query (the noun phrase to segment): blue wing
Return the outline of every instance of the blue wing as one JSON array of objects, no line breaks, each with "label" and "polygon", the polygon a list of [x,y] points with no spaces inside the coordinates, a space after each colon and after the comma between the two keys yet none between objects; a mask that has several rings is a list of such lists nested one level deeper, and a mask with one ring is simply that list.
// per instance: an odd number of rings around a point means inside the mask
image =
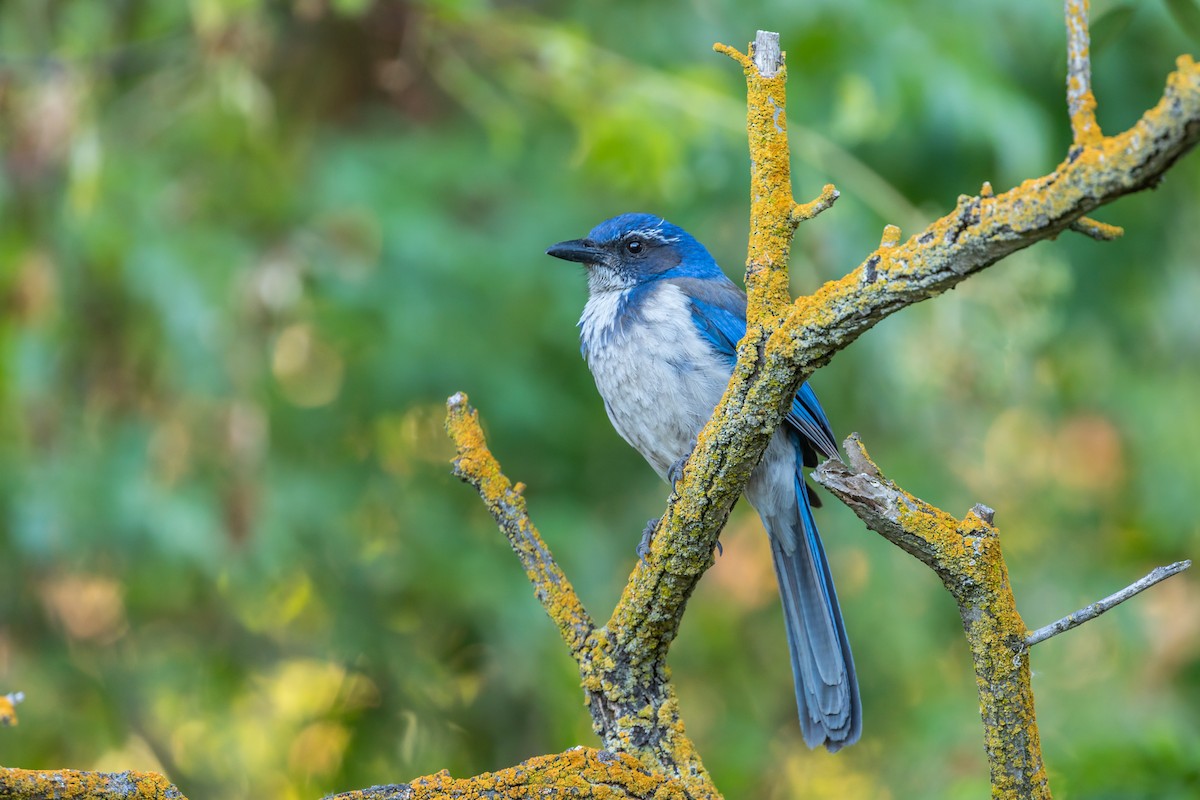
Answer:
[{"label": "blue wing", "polygon": [[[732,366],[736,357],[736,345],[745,334],[746,326],[745,319],[746,297],[729,279],[722,280],[683,278],[674,280],[690,299],[693,320],[699,332]],[[836,457],[838,452],[830,424],[814,392],[805,382],[798,391],[786,420],[810,445],[827,457]],[[811,458],[805,457],[806,466],[815,466],[815,452]]]}]

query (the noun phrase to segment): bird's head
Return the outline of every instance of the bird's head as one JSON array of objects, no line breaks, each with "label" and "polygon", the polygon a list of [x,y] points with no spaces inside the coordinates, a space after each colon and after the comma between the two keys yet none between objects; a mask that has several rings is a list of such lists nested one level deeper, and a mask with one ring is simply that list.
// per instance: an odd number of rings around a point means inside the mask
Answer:
[{"label": "bird's head", "polygon": [[668,277],[686,277],[707,278],[721,275],[720,269],[705,247],[684,230],[655,215],[640,213],[628,213],[607,220],[594,227],[586,238],[561,242],[547,249],[547,255],[584,264],[588,268],[589,292],[624,291],[646,283]]}]

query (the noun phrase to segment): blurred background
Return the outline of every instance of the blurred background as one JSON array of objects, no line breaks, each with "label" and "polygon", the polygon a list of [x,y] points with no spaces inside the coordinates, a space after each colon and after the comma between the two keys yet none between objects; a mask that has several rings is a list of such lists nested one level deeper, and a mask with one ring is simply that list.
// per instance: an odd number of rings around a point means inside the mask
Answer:
[{"label": "blurred background", "polygon": [[[989,180],[998,192],[1053,169],[1070,143],[1064,104],[1064,34],[1058,4],[858,0],[637,2],[294,0],[4,0],[0,23],[0,692],[24,690],[20,727],[0,730],[0,763],[26,768],[161,769],[192,798],[307,797],[448,770],[463,777],[594,740],[571,660],[474,492],[449,477],[444,398],[467,391],[509,476],[527,483],[531,513],[595,617],[606,618],[632,565],[644,520],[661,512],[667,489],[611,429],[578,351],[576,324],[585,296],[583,272],[542,252],[620,211],[652,210],[696,233],[735,277],[744,258],[748,211],[743,76],[711,43],[745,44],[759,27],[779,30],[788,56],[796,196],[807,200],[830,180],[843,192],[835,210],[803,226],[794,249],[794,292],[802,293],[857,266],[889,222],[912,234]],[[995,507],[1021,612],[1035,628],[1125,585],[1157,565],[1200,554],[1195,498],[1200,477],[1200,157],[1189,155],[1158,187],[1096,213],[1128,234],[1110,245],[1068,234],[1013,257],[951,293],[885,321],[813,378],[839,437],[858,430],[882,467],[904,487],[957,515],[979,501]],[[980,798],[988,791],[972,672],[954,605],[931,574],[830,500],[819,514],[856,654],[867,719],[862,743],[834,757],[802,746],[768,549],[757,518],[742,504],[723,536],[725,553],[701,583],[670,659],[688,729],[727,797]],[[1060,798],[1185,798],[1200,794],[1200,574],[1185,574],[1033,652],[1039,718],[1052,788]],[[1094,61],[1102,127],[1122,131],[1157,100],[1177,53],[1198,51],[1200,8],[1192,0],[1094,4]]]}]

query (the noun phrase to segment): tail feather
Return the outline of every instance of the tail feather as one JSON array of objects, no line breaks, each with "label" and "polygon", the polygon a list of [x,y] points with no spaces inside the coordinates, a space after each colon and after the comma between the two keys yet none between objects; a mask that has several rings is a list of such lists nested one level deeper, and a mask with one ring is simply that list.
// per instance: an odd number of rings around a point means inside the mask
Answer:
[{"label": "tail feather", "polygon": [[[802,734],[810,748],[823,744],[831,753],[857,741],[861,733],[861,707],[853,659],[824,550],[818,535],[803,479],[797,475],[795,496],[799,507],[791,515],[763,514],[768,526],[783,608]],[[789,530],[771,530],[783,522]]]}]

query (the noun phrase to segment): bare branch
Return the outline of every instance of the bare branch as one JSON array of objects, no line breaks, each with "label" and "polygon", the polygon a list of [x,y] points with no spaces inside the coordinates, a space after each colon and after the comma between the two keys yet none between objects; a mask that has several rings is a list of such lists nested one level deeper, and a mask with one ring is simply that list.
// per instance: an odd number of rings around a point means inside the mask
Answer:
[{"label": "bare branch", "polygon": [[760,30],[756,34],[756,38],[751,50],[752,60],[759,73],[766,78],[772,78],[782,69],[784,61],[781,49],[779,33]]},{"label": "bare branch", "polygon": [[1088,18],[1089,0],[1065,0],[1068,60],[1067,71],[1067,100],[1074,141],[1077,146],[1092,145],[1100,141],[1103,135],[1095,117],[1096,102],[1091,86],[1090,39]]},{"label": "bare branch", "polygon": [[1157,567],[1144,577],[1123,589],[1050,624],[1029,633],[1025,639],[1026,646],[1030,647],[1096,618],[1107,611],[1158,583],[1189,568],[1193,564],[1189,559],[1168,565]]}]

